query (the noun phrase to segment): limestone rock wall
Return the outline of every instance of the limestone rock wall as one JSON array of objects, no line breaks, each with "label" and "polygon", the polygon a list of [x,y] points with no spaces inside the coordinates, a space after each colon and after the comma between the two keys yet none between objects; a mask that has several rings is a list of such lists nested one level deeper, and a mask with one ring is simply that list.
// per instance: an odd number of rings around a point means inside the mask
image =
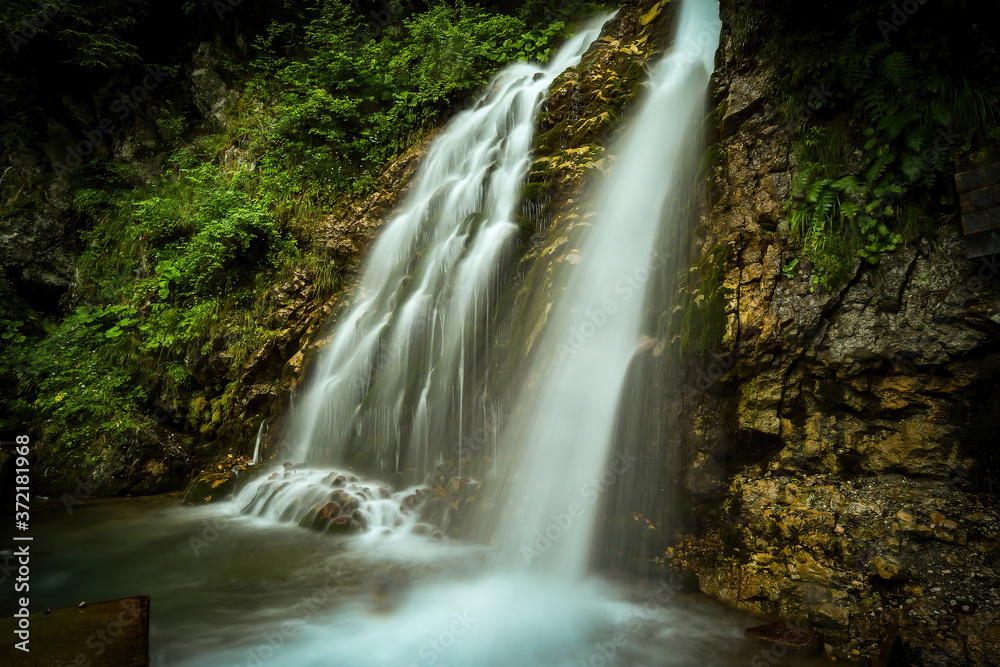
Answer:
[{"label": "limestone rock wall", "polygon": [[1000,650],[997,476],[997,371],[1000,360],[1000,299],[992,286],[1000,270],[996,258],[966,259],[955,194],[942,198],[934,212],[935,236],[884,256],[877,267],[855,263],[845,284],[828,292],[811,284],[809,263],[783,235],[784,207],[796,169],[788,134],[767,95],[768,68],[735,60],[726,34],[716,75],[715,102],[726,104],[717,132],[715,183],[708,190],[710,213],[694,234],[694,262],[723,247],[726,333],[712,372],[695,363],[688,371],[684,415],[684,468],[676,473],[690,501],[699,504],[698,518],[666,554],[671,566],[696,573],[703,591],[745,609],[819,628],[832,655],[867,661],[894,659],[905,665],[993,665]]}]

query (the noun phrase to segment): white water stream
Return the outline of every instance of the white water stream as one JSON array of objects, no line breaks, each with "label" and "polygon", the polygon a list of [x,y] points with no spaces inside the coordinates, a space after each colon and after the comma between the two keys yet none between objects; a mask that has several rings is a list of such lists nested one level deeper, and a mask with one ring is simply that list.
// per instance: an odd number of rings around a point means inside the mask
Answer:
[{"label": "white water stream", "polygon": [[[595,512],[604,488],[632,464],[628,442],[619,453],[610,452],[623,383],[642,330],[645,283],[654,264],[674,251],[684,231],[677,203],[689,197],[683,171],[697,145],[703,99],[719,35],[718,0],[683,0],[673,47],[656,66],[604,188],[593,196],[594,225],[537,345],[556,363],[540,365],[513,407],[488,396],[497,293],[517,229],[512,220],[527,170],[538,106],[553,78],[582,57],[606,16],[573,37],[546,67],[518,63],[500,73],[473,109],[454,118],[426,155],[412,190],[376,242],[355,301],[339,321],[302,397],[291,410],[292,433],[276,467],[265,470],[229,502],[181,508],[171,496],[77,502],[69,521],[61,499],[32,509],[32,566],[31,599],[40,610],[137,595],[151,595],[151,667],[719,667],[756,664],[806,665],[806,661],[744,640],[743,629],[759,622],[680,591],[676,581],[647,582],[631,588],[587,575]],[[486,489],[473,480],[435,477],[427,486],[406,486],[455,451],[453,445],[486,425],[493,482],[514,478],[489,545],[463,543],[443,537],[450,504]],[[63,661],[77,666],[107,661],[107,644],[92,637]],[[13,614],[15,589],[0,589],[0,610]],[[260,424],[253,460],[259,462],[268,427]]]},{"label": "white water stream", "polygon": [[444,445],[459,441],[468,427],[469,415],[482,410],[489,367],[489,324],[497,300],[497,273],[518,232],[514,217],[528,168],[538,106],[555,77],[578,62],[609,17],[605,16],[580,31],[544,66],[516,62],[499,73],[473,108],[456,116],[435,141],[422,162],[413,189],[381,233],[368,258],[355,304],[337,325],[294,416],[288,454],[293,461],[321,465],[354,464],[386,475],[435,465]]},{"label": "white water stream", "polygon": [[598,213],[566,290],[550,312],[542,355],[556,360],[543,378],[534,380],[516,401],[520,414],[505,434],[506,446],[515,449],[523,442],[523,454],[509,495],[531,510],[520,517],[512,513],[499,532],[507,538],[501,560],[506,566],[543,568],[554,576],[579,577],[586,573],[596,512],[601,494],[636,461],[635,451],[609,452],[628,365],[640,343],[643,308],[646,304],[646,285],[653,270],[674,259],[686,228],[683,201],[691,195],[686,172],[701,145],[700,130],[721,27],[715,0],[687,0],[680,11],[673,48],[651,72],[648,92],[618,149],[619,157],[595,202]]},{"label": "white water stream", "polygon": [[[450,544],[417,518],[429,488],[412,487],[399,492],[352,472],[362,469],[384,476],[429,471],[487,407],[491,326],[499,272],[518,229],[512,221],[528,166],[537,106],[554,77],[581,59],[607,16],[575,36],[545,68],[519,63],[499,73],[475,108],[456,117],[427,153],[411,194],[381,234],[369,258],[357,300],[339,322],[296,409],[286,456],[291,462],[246,486],[233,505],[257,519],[365,532],[352,543],[371,559],[400,559],[417,568],[442,566],[441,550],[459,555],[466,567],[450,565],[393,595],[393,584],[378,589],[376,610],[350,595],[337,607],[294,619],[280,645],[266,650],[287,665],[511,667],[634,665],[729,665],[739,652],[740,630],[677,608],[677,589],[663,586],[632,597],[586,573],[597,503],[603,488],[632,463],[629,451],[609,452],[623,381],[640,338],[646,279],[685,231],[679,213],[684,170],[697,150],[705,97],[720,31],[717,0],[686,0],[678,16],[673,47],[653,70],[636,117],[617,149],[619,157],[606,184],[593,200],[599,212],[564,294],[552,310],[541,345],[560,360],[525,388],[501,441],[518,462],[510,493],[527,510],[500,522],[485,571],[483,548]],[[251,664],[261,649],[243,642],[200,652],[185,665]],[[567,340],[570,331],[583,332],[581,340]]]}]

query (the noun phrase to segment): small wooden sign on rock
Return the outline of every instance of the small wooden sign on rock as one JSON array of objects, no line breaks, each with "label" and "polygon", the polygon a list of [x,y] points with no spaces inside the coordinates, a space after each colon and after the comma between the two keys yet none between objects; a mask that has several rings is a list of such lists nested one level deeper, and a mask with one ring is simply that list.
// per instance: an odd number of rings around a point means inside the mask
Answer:
[{"label": "small wooden sign on rock", "polygon": [[996,163],[955,174],[955,181],[960,203],[963,231],[966,236],[967,258],[975,258],[1000,252],[1000,163]]}]

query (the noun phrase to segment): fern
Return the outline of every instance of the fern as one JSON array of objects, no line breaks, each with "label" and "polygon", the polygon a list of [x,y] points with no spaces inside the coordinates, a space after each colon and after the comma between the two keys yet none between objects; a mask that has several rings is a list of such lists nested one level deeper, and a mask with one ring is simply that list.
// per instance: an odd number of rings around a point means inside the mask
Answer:
[{"label": "fern", "polygon": [[875,61],[885,50],[889,48],[889,41],[881,41],[876,43],[867,49],[861,59],[861,64],[866,68],[871,67]]},{"label": "fern", "polygon": [[891,84],[897,88],[907,88],[913,81],[916,73],[911,56],[905,52],[895,51],[886,56],[882,63],[881,70],[882,74]]},{"label": "fern", "polygon": [[[763,0],[744,0],[756,9],[766,11],[770,32],[763,46],[778,70],[777,96],[788,116],[800,119],[794,128],[798,168],[786,206],[788,235],[801,242],[814,267],[814,278],[820,286],[834,284],[840,265],[854,257],[872,263],[902,242],[901,229],[925,233],[929,226],[913,224],[909,210],[915,195],[947,178],[957,152],[1000,143],[1000,84],[1000,49],[997,38],[980,24],[981,10],[928,3],[902,27],[887,35],[873,28],[898,6],[893,0],[851,0],[799,10],[789,3],[774,5]],[[818,113],[802,114],[801,109],[809,104],[807,91],[816,88],[835,91]],[[957,139],[942,145],[938,134],[943,130]],[[952,27],[971,25],[974,39]]]},{"label": "fern", "polygon": [[837,192],[851,194],[855,193],[860,189],[861,185],[860,181],[853,175],[847,175],[838,180],[831,183],[830,185],[831,189]]}]

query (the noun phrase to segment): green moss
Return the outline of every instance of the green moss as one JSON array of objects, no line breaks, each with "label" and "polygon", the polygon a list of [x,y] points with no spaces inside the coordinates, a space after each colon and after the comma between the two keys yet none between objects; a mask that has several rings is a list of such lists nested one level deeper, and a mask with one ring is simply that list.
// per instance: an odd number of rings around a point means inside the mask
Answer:
[{"label": "green moss", "polygon": [[522,201],[532,200],[545,195],[548,189],[548,183],[544,182],[528,182],[522,187],[521,196]]},{"label": "green moss", "polygon": [[728,99],[724,99],[711,110],[706,118],[706,126],[713,129],[717,132],[721,132],[722,128],[723,119],[729,107],[729,103]]},{"label": "green moss", "polygon": [[725,339],[728,321],[727,312],[730,290],[724,286],[725,277],[730,263],[735,255],[730,245],[717,245],[708,252],[689,274],[689,283],[692,287],[683,293],[679,307],[667,316],[669,341],[678,336],[679,345],[673,348],[678,355],[685,357],[692,355],[702,357],[719,349]]}]

